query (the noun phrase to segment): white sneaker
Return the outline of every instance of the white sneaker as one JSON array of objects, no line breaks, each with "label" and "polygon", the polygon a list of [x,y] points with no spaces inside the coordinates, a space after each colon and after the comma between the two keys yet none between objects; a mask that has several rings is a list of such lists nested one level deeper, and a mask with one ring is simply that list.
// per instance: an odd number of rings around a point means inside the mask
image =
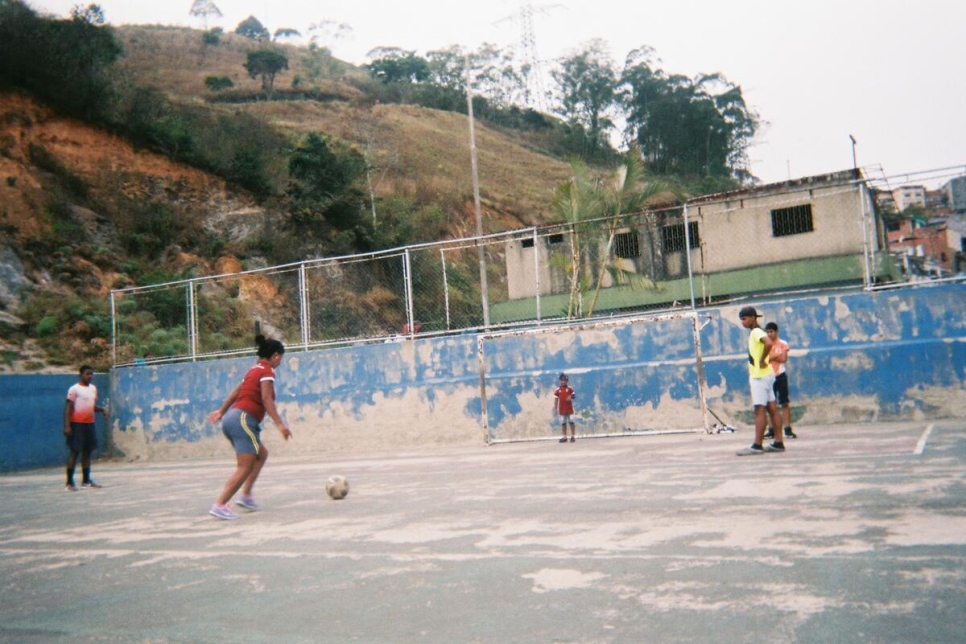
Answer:
[{"label": "white sneaker", "polygon": [[232,511],[229,505],[221,506],[214,504],[209,511],[209,514],[217,518],[224,520],[231,520],[238,519],[239,515]]},{"label": "white sneaker", "polygon": [[249,511],[256,511],[260,509],[260,506],[255,501],[253,497],[239,496],[236,500],[236,504],[241,507]]},{"label": "white sneaker", "polygon": [[759,447],[752,445],[736,452],[736,455],[740,456],[753,455],[760,455],[765,453],[765,450]]}]

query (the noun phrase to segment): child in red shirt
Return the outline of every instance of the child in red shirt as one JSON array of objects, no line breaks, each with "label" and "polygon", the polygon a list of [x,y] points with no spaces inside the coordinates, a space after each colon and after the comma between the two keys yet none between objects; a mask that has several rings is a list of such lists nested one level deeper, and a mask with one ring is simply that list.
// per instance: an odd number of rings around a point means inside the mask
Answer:
[{"label": "child in red shirt", "polygon": [[573,399],[575,395],[574,389],[569,386],[568,382],[569,380],[567,375],[562,373],[559,377],[560,386],[554,391],[556,414],[561,418],[563,435],[559,442],[563,443],[567,442],[567,429],[568,423],[570,428],[570,442],[575,442],[575,424],[573,420],[574,408],[573,403]]}]

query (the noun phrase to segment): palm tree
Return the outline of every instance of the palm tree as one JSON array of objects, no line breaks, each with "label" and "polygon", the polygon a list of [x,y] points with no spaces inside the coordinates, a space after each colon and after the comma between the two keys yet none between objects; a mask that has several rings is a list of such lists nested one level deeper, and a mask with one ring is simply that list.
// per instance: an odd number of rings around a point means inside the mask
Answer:
[{"label": "palm tree", "polygon": [[611,255],[615,239],[620,229],[630,226],[626,214],[638,212],[655,196],[670,189],[662,181],[649,181],[638,151],[633,148],[628,154],[625,162],[616,169],[610,181],[602,183],[598,195],[602,203],[601,209],[608,217],[606,230],[607,239],[598,272],[593,297],[587,311],[588,318],[594,312],[605,277],[609,274],[615,283],[626,284],[635,284],[655,288],[654,283],[635,273],[629,273],[621,262],[623,258]]},{"label": "palm tree", "polygon": [[[618,257],[611,257],[615,239],[621,229],[630,225],[626,214],[639,212],[652,197],[669,189],[664,183],[648,180],[637,150],[632,149],[623,164],[617,167],[609,178],[594,176],[580,160],[571,161],[573,176],[554,192],[553,208],[571,227],[571,251],[566,266],[560,266],[569,277],[570,283],[567,318],[592,316],[606,277],[610,275],[615,283],[636,285],[640,287],[655,288],[654,283],[634,273],[629,273]],[[606,216],[606,239],[602,256],[594,269],[590,257],[598,239],[590,233],[600,225],[589,222]],[[583,305],[583,293],[593,286],[592,298],[585,311]],[[587,266],[594,274],[585,276],[582,269]]]},{"label": "palm tree", "polygon": [[563,267],[570,280],[567,320],[580,315],[580,299],[582,288],[581,281],[583,277],[580,269],[584,253],[581,248],[583,229],[587,226],[584,222],[599,216],[601,204],[592,186],[594,181],[585,165],[580,161],[575,159],[571,163],[573,174],[569,180],[562,184],[554,191],[553,208],[570,226],[570,258]]}]

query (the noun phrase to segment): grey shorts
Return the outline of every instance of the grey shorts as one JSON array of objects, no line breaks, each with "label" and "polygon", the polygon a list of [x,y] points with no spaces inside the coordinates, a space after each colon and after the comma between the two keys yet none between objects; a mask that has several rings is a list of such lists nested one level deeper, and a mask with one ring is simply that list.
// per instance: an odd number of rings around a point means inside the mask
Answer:
[{"label": "grey shorts", "polygon": [[775,401],[774,383],[775,379],[774,374],[770,374],[761,378],[749,377],[753,406],[766,406],[770,403]]},{"label": "grey shorts", "polygon": [[237,408],[232,408],[222,417],[222,431],[234,448],[236,454],[258,454],[261,446],[260,437],[260,423],[251,415]]}]

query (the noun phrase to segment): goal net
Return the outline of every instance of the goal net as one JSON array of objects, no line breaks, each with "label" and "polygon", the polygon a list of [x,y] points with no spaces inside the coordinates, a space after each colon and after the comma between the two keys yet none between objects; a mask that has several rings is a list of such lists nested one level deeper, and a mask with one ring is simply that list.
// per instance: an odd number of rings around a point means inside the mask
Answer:
[{"label": "goal net", "polygon": [[704,367],[701,355],[701,330],[713,317],[688,310],[682,312],[602,319],[527,329],[479,334],[477,339],[482,430],[487,444],[560,439],[562,418],[557,415],[554,395],[561,373],[566,373],[574,392],[574,420],[577,439],[652,434],[710,432]]}]

